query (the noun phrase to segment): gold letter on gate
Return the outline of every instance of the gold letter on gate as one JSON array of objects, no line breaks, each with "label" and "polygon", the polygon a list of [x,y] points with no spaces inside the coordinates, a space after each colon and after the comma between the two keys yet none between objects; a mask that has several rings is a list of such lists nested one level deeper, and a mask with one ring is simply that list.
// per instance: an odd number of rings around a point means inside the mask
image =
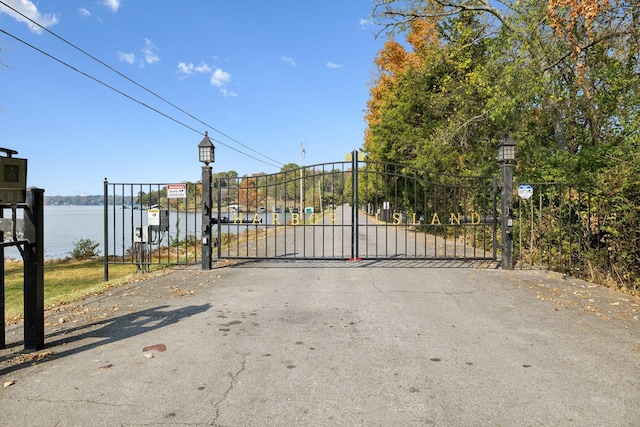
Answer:
[{"label": "gold letter on gate", "polygon": [[454,222],[458,224],[456,225],[460,225],[461,221],[461,217],[459,212],[457,215],[451,212],[450,217],[450,222],[453,226]]},{"label": "gold letter on gate", "polygon": [[474,211],[471,215],[471,223],[475,225],[480,224],[481,217],[480,217],[479,213],[475,212]]}]

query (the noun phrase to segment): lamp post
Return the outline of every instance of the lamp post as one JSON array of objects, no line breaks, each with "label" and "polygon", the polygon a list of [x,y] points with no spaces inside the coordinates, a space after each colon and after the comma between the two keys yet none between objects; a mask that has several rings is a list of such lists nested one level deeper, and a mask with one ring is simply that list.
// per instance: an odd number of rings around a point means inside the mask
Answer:
[{"label": "lamp post", "polygon": [[509,135],[505,135],[498,145],[498,161],[501,165],[502,177],[502,201],[501,206],[502,214],[501,218],[502,238],[502,269],[511,270],[514,268],[513,261],[513,238],[512,234],[513,220],[512,215],[513,193],[513,165],[516,158],[515,153],[516,143]]},{"label": "lamp post", "polygon": [[208,136],[208,132],[205,131],[205,136],[198,145],[199,155],[199,161],[203,163],[202,170],[202,226],[202,270],[211,270],[212,248],[212,231],[211,227],[212,207],[212,194],[211,190],[212,174],[212,168],[209,164],[215,162],[215,148]]}]

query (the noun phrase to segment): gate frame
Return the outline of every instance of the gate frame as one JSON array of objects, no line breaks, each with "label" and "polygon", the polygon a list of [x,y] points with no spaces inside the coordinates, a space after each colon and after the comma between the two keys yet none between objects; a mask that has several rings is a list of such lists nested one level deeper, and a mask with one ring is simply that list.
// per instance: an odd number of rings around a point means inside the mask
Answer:
[{"label": "gate frame", "polygon": [[[485,185],[479,185],[478,188],[489,189],[491,198],[490,205],[485,206],[491,214],[483,216],[482,225],[491,229],[490,241],[488,245],[486,238],[483,239],[485,243],[481,249],[485,254],[490,251],[491,255],[469,257],[456,255],[452,256],[442,256],[438,257],[437,255],[411,258],[406,258],[411,260],[422,259],[433,259],[480,260],[497,261],[497,251],[499,247],[497,240],[498,225],[497,200],[498,196],[497,191],[497,180],[494,176],[476,177],[452,176],[420,170],[406,165],[402,165],[383,162],[370,162],[363,158],[357,150],[351,152],[346,161],[332,163],[333,165],[339,164],[343,166],[350,165],[350,170],[342,170],[341,174],[350,173],[351,189],[352,193],[349,202],[343,199],[343,203],[350,203],[352,207],[351,212],[351,224],[342,224],[342,226],[349,226],[351,230],[350,234],[351,242],[350,253],[348,257],[344,256],[337,259],[347,259],[353,261],[362,259],[359,244],[361,222],[359,218],[360,214],[359,210],[360,202],[360,174],[369,172],[365,170],[360,170],[360,164],[378,164],[386,166],[392,166],[395,168],[410,168],[416,172],[420,171],[426,174],[430,174],[438,179],[442,177],[456,180],[461,179],[466,180],[470,179],[477,180],[483,180]],[[219,259],[284,259],[291,260],[295,259],[299,260],[303,259],[307,260],[316,258],[290,256],[260,256],[256,254],[255,256],[250,256],[247,249],[247,255],[224,255],[222,251],[222,244],[218,244],[217,254]],[[444,188],[473,188],[457,184],[432,182],[407,175],[405,177],[425,185],[433,185],[435,189],[440,187]],[[256,182],[265,176],[267,180],[271,177],[285,172],[280,172],[275,174],[250,177],[238,177],[238,185],[226,187],[228,192],[230,188],[235,188],[239,191],[242,188],[240,179],[254,180],[253,185],[255,188],[259,188]],[[222,193],[223,187],[219,181],[217,186],[217,203],[218,207],[217,214],[217,218],[222,218],[224,213],[222,210]],[[329,165],[329,163],[304,166],[300,166],[301,186],[302,184],[302,174],[304,170],[308,170],[315,171],[315,168],[322,167],[321,176],[327,175],[324,170],[325,165]],[[222,237],[222,225],[221,221],[217,221],[217,235]],[[425,222],[416,224],[402,224],[402,226],[414,225],[434,226],[433,221],[430,225]],[[387,222],[384,226],[391,227],[398,227],[400,224],[392,224]],[[463,227],[480,224],[469,221]],[[256,189],[256,202],[255,200],[256,216],[258,210],[257,193]],[[445,227],[445,237],[447,225],[439,222],[435,226],[441,226]],[[366,257],[363,259],[384,259],[377,256],[372,258]],[[241,206],[239,198],[234,206]],[[323,256],[321,259],[336,259]],[[487,180],[491,180],[491,184],[486,186]],[[241,247],[235,246],[239,253]],[[387,177],[387,171],[381,174]],[[263,188],[270,189],[267,184]],[[454,248],[458,247],[454,240]],[[486,249],[489,244],[492,249]],[[373,173],[381,173],[374,170]],[[247,186],[247,198],[249,192]],[[372,225],[367,221],[367,225]],[[273,185],[278,186],[277,182]],[[300,206],[301,211],[304,207]],[[295,170],[286,172],[294,172]],[[433,233],[425,233],[425,235]],[[451,226],[454,226],[452,221]]]}]

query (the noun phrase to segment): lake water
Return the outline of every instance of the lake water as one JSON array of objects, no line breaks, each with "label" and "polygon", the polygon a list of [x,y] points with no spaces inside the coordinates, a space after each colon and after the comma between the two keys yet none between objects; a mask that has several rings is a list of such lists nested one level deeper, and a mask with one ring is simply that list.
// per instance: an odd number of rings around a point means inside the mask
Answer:
[{"label": "lake water", "polygon": [[[104,206],[51,206],[45,205],[44,210],[44,259],[55,259],[68,257],[79,239],[89,239],[100,243],[99,251],[103,255],[104,225],[103,227]],[[5,252],[5,258],[22,259],[16,247],[6,247]],[[10,212],[5,211],[5,217],[10,217]],[[21,210],[18,210],[18,217],[22,217]]]},{"label": "lake water", "polygon": [[[89,239],[100,244],[98,250],[104,256],[104,206],[55,206],[44,205],[44,259],[59,259],[69,257],[77,241],[84,239]],[[147,219],[147,211],[124,209],[119,206],[114,209],[110,206],[109,211],[110,241],[110,254],[122,254],[122,247],[126,248],[130,246],[132,225],[146,225]],[[189,213],[170,211],[170,236],[183,238],[187,235],[195,235],[199,239],[201,227],[201,214],[193,212]],[[5,247],[5,258],[22,259],[16,247]],[[223,223],[221,232],[237,233],[244,230],[246,226],[230,226]],[[272,221],[271,213],[259,214],[263,222]],[[290,218],[289,214],[282,214],[282,220],[287,222]],[[113,245],[114,227],[116,234],[114,239],[124,245]],[[5,217],[11,217],[10,210],[4,210]],[[19,219],[23,216],[20,208],[17,212]],[[245,214],[244,218],[252,218],[254,214]],[[161,244],[166,245],[168,237]]]}]

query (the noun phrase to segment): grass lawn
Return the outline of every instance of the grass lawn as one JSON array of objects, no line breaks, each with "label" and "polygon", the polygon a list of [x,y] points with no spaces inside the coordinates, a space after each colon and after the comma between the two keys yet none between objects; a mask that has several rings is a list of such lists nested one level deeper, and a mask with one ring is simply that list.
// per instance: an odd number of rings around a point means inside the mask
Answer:
[{"label": "grass lawn", "polygon": [[[45,308],[77,300],[89,294],[95,293],[110,287],[127,281],[135,275],[136,266],[127,264],[110,264],[109,269],[110,282],[104,282],[104,263],[102,259],[77,261],[73,260],[65,260],[45,261]],[[23,261],[5,261],[5,316],[7,325],[23,319]]]}]

